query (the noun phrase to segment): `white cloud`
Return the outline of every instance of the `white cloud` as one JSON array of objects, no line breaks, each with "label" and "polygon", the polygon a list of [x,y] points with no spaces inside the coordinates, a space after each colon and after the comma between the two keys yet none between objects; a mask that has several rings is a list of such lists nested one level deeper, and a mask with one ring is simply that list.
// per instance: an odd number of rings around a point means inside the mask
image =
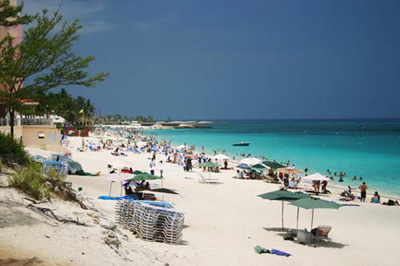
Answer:
[{"label": "white cloud", "polygon": [[68,21],[71,21],[75,19],[79,19],[83,27],[81,31],[83,33],[93,33],[110,30],[114,28],[114,25],[104,20],[99,20],[92,17],[102,12],[106,8],[106,4],[104,0],[24,0],[24,8],[23,12],[29,14],[34,14],[39,13],[42,9],[46,8],[50,11],[55,11],[59,9],[64,19]]},{"label": "white cloud", "polygon": [[170,14],[165,16],[160,19],[151,21],[138,21],[133,23],[132,25],[132,29],[136,30],[140,30],[144,31],[148,30],[152,30],[166,25],[175,23],[178,19],[178,16],[174,14]]},{"label": "white cloud", "polygon": [[79,31],[82,33],[92,33],[109,31],[115,28],[115,26],[103,20],[92,20],[94,21],[90,21],[84,25],[84,27]]}]

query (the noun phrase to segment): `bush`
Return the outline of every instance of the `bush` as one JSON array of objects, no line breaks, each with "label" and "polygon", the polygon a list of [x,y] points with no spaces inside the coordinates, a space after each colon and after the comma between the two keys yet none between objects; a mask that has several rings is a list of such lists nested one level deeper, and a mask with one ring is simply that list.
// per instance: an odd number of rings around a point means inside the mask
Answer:
[{"label": "bush", "polygon": [[9,166],[13,166],[16,164],[26,166],[29,162],[29,157],[24,148],[21,142],[16,140],[8,134],[7,135],[1,132],[0,133],[0,156],[1,160],[5,165]]},{"label": "bush", "polygon": [[69,199],[68,190],[64,183],[64,179],[55,169],[51,169],[45,174],[43,170],[42,165],[36,162],[31,161],[27,167],[23,167],[16,169],[16,172],[9,177],[9,185],[18,189],[37,200],[50,197],[52,192],[63,198]]},{"label": "bush", "polygon": [[25,168],[21,168],[17,169],[15,173],[10,176],[9,180],[9,184],[12,186],[21,190],[25,193],[29,195],[38,200],[40,200],[46,197],[49,197],[51,190],[49,185],[46,180],[48,179],[43,172],[41,165],[32,161],[29,166]]}]

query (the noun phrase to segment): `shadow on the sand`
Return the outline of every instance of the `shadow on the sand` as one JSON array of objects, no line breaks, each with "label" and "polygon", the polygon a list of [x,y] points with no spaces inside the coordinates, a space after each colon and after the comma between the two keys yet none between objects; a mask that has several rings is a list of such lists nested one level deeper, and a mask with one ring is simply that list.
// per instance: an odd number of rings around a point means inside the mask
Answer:
[{"label": "shadow on the sand", "polygon": [[43,265],[42,262],[42,261],[35,257],[28,259],[16,259],[12,258],[6,259],[0,259],[0,265],[17,266],[28,266]]},{"label": "shadow on the sand", "polygon": [[[345,244],[332,241],[326,241],[320,240],[322,241],[316,241],[313,243],[306,244],[301,242],[295,241],[294,242],[292,238],[292,242],[295,243],[308,246],[311,247],[317,248],[321,247],[326,248],[335,248],[339,249],[343,248],[349,245]],[[283,237],[283,238],[290,237],[295,238],[297,230],[295,229],[290,229],[286,228],[282,229],[281,227],[276,227],[272,228],[262,228],[265,230],[269,232],[276,232],[277,235]]]},{"label": "shadow on the sand", "polygon": [[39,223],[40,221],[31,216],[28,210],[26,210],[24,205],[16,203],[9,201],[0,201],[0,214],[1,212],[0,221],[0,228],[4,228],[25,225],[31,225]]},{"label": "shadow on the sand", "polygon": [[288,232],[292,229],[286,228],[281,229],[283,228],[281,227],[277,227],[265,228],[266,227],[262,228],[267,231],[274,232],[278,232],[285,233],[283,232]]},{"label": "shadow on the sand", "polygon": [[315,248],[321,248],[319,247],[328,248],[334,248],[341,249],[349,245],[336,242],[330,241],[318,241],[318,242],[308,245],[311,246]]}]

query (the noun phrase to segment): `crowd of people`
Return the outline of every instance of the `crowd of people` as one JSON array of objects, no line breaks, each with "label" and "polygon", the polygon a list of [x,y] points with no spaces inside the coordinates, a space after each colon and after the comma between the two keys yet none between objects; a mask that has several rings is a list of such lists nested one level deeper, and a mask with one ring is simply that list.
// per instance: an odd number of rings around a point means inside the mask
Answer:
[{"label": "crowd of people", "polygon": [[[195,166],[208,162],[212,162],[220,165],[213,167],[202,167],[203,171],[219,172],[224,169],[235,169],[229,166],[229,160],[216,160],[202,152],[195,154],[195,146],[180,148],[175,148],[166,142],[161,143],[154,139],[140,135],[136,135],[132,138],[136,141],[129,140],[127,144],[117,143],[110,140],[105,141],[101,140],[100,143],[88,143],[82,142],[82,150],[90,149],[91,150],[111,150],[113,155],[118,156],[124,156],[129,151],[136,153],[147,153],[151,154],[149,166],[151,174],[156,175],[156,170],[160,170],[159,175],[163,178],[163,161],[158,161],[158,168],[156,164],[157,154],[164,154],[166,158],[165,162],[181,165],[184,171],[192,171]],[[237,169],[233,178],[242,179],[264,179],[270,182],[282,183],[287,188],[297,188],[301,181],[301,176],[285,174],[276,171],[271,168],[267,172],[257,171],[253,169]],[[353,191],[355,189],[348,186],[347,190],[343,191],[341,195],[344,200],[359,200],[362,202],[366,202],[368,186],[363,182],[358,188],[360,194],[356,196]],[[328,188],[328,182],[315,180],[311,184],[315,194],[323,193],[330,194],[331,192]],[[337,177],[339,182],[344,182],[348,175],[347,173],[342,171],[338,172],[327,169],[327,175],[333,182]],[[376,191],[369,201],[372,203],[381,203],[385,205],[398,205],[398,200],[389,200],[386,202],[381,202],[380,194]],[[351,181],[364,181],[363,177],[352,176]],[[304,169],[304,176],[308,175],[309,170],[306,166]],[[288,166],[292,166],[289,160],[281,164]],[[243,157],[250,157],[252,154],[239,154]],[[137,141],[141,142],[141,146],[138,145]]]}]

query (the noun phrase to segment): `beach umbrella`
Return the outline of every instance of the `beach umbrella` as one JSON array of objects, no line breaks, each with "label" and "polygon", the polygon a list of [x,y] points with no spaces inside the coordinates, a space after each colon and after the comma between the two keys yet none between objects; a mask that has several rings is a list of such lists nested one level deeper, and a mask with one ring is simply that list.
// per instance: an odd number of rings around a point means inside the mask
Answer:
[{"label": "beach umbrella", "polygon": [[135,172],[134,170],[132,174],[137,175],[141,173],[143,173],[143,172],[139,170],[135,170]]},{"label": "beach umbrella", "polygon": [[[211,162],[206,162],[201,164],[197,165],[200,167],[218,167],[221,165]],[[209,170],[209,177],[211,177],[211,174]]]},{"label": "beach umbrella", "polygon": [[229,158],[229,157],[223,154],[218,154],[216,155],[212,158],[219,160],[228,160]]},{"label": "beach umbrella", "polygon": [[130,179],[127,180],[132,181],[154,180],[162,179],[162,177],[161,177],[147,173],[143,172],[138,174],[133,177],[132,178],[132,174]]},{"label": "beach umbrella", "polygon": [[277,172],[280,172],[284,174],[298,174],[302,173],[302,171],[297,169],[293,167],[285,167],[283,168],[279,168],[278,167]]},{"label": "beach umbrella", "polygon": [[305,180],[318,181],[330,181],[330,179],[324,175],[323,175],[319,173],[314,173],[316,174],[309,175],[301,178],[304,180],[305,178]]},{"label": "beach umbrella", "polygon": [[293,201],[289,204],[291,205],[306,209],[312,209],[311,228],[312,230],[313,225],[314,213],[314,209],[337,209],[343,206],[339,204],[334,202],[311,197],[307,197],[309,198],[304,198]]},{"label": "beach umbrella", "polygon": [[[282,202],[282,211],[281,215],[282,219],[282,231],[284,228],[284,201],[288,201],[289,202],[304,198],[306,198],[310,197],[309,195],[299,192],[291,192],[284,189],[279,189],[281,190],[277,190],[259,195],[257,196],[268,200],[277,200]],[[298,226],[298,222],[299,210],[297,213],[297,228]]]},{"label": "beach umbrella", "polygon": [[137,147],[141,148],[142,147],[146,146],[148,144],[146,142],[140,141],[136,143]]},{"label": "beach umbrella", "polygon": [[[122,182],[130,179],[134,176],[132,174],[128,173],[117,173],[113,174],[107,174],[103,176],[110,181],[109,197],[110,195],[111,197],[112,183],[115,182]],[[121,193],[122,195],[122,191],[121,189]],[[122,190],[122,185],[121,188]]]},{"label": "beach umbrella", "polygon": [[143,172],[136,175],[134,176],[136,177],[131,178],[130,181],[140,181],[147,180],[145,181],[152,180],[157,180],[161,179],[161,188],[163,185],[163,177],[158,176],[147,173],[145,172]]},{"label": "beach umbrella", "polygon": [[200,167],[218,167],[221,165],[211,162],[206,162],[201,164],[197,165]]},{"label": "beach umbrella", "polygon": [[250,167],[252,170],[260,171],[264,171],[270,168],[263,164],[257,164]]},{"label": "beach umbrella", "polygon": [[240,161],[241,164],[246,164],[250,166],[258,164],[262,162],[260,159],[253,157],[255,158],[245,158]]},{"label": "beach umbrella", "polygon": [[236,166],[239,168],[244,169],[251,169],[251,167],[246,164],[240,164]]},{"label": "beach umbrella", "polygon": [[186,145],[182,145],[184,144],[177,146],[176,149],[180,150],[178,149],[183,149],[187,146]]},{"label": "beach umbrella", "polygon": [[263,161],[262,163],[267,166],[273,169],[284,168],[285,168],[285,166],[274,161]]}]

